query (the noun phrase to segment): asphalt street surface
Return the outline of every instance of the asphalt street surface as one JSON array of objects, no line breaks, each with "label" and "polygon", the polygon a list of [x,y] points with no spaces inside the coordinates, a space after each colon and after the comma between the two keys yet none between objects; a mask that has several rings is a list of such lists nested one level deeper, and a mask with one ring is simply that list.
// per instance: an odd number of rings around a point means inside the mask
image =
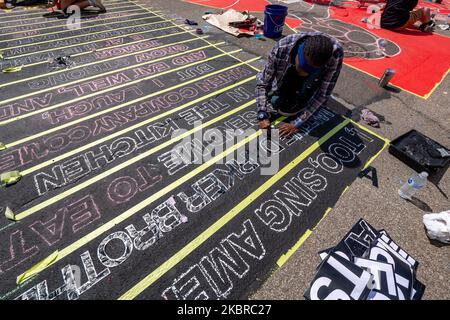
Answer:
[{"label": "asphalt street surface", "polygon": [[[0,61],[1,69],[20,66],[21,70],[0,74],[0,141],[8,147],[0,153],[0,172],[20,171],[21,181],[0,189],[0,298],[11,299],[302,299],[320,261],[317,252],[335,245],[359,218],[364,218],[376,228],[387,230],[392,238],[420,263],[417,278],[426,285],[425,299],[450,299],[450,248],[429,242],[421,222],[423,213],[449,210],[450,176],[446,173],[430,183],[410,202],[398,198],[397,189],[413,171],[386,151],[389,141],[413,128],[449,147],[450,143],[449,81],[448,76],[428,100],[406,93],[378,88],[376,79],[345,65],[331,101],[291,139],[278,139],[258,131],[254,95],[255,77],[275,41],[233,37],[211,27],[201,36],[182,22],[186,17],[200,22],[206,8],[178,1],[148,1],[108,0],[106,14],[82,13],[81,28],[67,29],[67,20],[39,9],[0,14],[0,48],[6,60]],[[363,126],[359,113],[366,106],[382,118],[380,129]],[[3,217],[7,209],[14,214],[14,222]],[[373,172],[367,178],[359,173],[368,167]],[[277,123],[291,120],[279,117]]]}]

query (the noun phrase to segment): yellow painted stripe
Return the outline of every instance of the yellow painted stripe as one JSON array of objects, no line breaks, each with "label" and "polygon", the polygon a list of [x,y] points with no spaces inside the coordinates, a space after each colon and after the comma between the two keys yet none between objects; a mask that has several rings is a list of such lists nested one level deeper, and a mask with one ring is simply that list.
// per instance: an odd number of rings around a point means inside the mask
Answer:
[{"label": "yellow painted stripe", "polygon": [[[73,30],[68,30],[70,29],[52,32],[51,32],[43,34],[24,37],[4,40],[0,40],[0,43],[7,42],[13,42],[17,40],[33,38],[37,37],[41,37],[54,34],[60,34],[62,33],[75,31],[82,30],[90,28],[92,28],[92,26],[88,26],[86,27],[81,27],[77,29]],[[102,23],[95,26],[93,27],[99,27],[101,26],[117,24],[126,22],[128,21],[120,21],[116,22]],[[139,18],[137,19],[133,19],[133,21],[145,20],[146,19],[161,18],[159,17],[155,15],[155,16]],[[119,29],[106,29],[106,30],[95,32],[89,33],[89,35],[99,33],[117,30]],[[49,41],[45,41],[43,42],[38,42],[30,44],[24,45],[22,46],[27,46],[37,44],[47,43]],[[74,36],[77,37],[86,36],[86,34],[82,34]],[[167,20],[162,20],[164,21],[159,21],[162,22],[167,22]],[[132,26],[128,26],[128,28],[133,27],[134,25]],[[136,14],[138,15],[142,15],[142,13],[140,14]],[[49,40],[51,42],[55,40]],[[135,15],[131,15],[131,17],[133,16]],[[138,26],[140,25],[135,25]],[[60,40],[62,39],[57,39]]]},{"label": "yellow painted stripe", "polygon": [[[143,40],[139,40],[126,43],[118,45],[109,46],[99,49],[99,51],[100,51],[113,48],[118,48],[120,47],[143,42],[150,41],[150,39],[141,39]],[[181,31],[179,32],[167,34],[164,35],[151,38],[151,40],[161,39],[164,38],[177,35],[188,33],[191,33],[188,31]],[[49,62],[46,60],[45,60],[37,62],[23,65],[24,68],[38,65],[42,64],[46,64]],[[73,54],[72,57],[76,57],[92,53],[98,50],[88,50],[90,51],[80,52],[82,53]],[[160,30],[174,28],[174,26],[170,26],[162,29],[157,29]],[[29,53],[31,54],[26,54],[19,57],[30,55],[32,55],[35,53]]]},{"label": "yellow painted stripe", "polygon": [[17,284],[21,284],[34,276],[39,273],[46,268],[57,259],[58,255],[58,251],[56,251],[53,253],[45,259],[35,265],[24,273],[17,277],[16,282]]},{"label": "yellow painted stripe", "polygon": [[[232,66],[226,68],[218,70],[214,72],[179,84],[153,93],[137,99],[131,100],[123,104],[118,105],[98,112],[87,116],[64,124],[26,137],[7,144],[6,143],[7,147],[12,147],[48,134],[71,126],[75,124],[80,123],[98,116],[104,114],[120,109],[127,106],[147,99],[166,92],[173,90],[202,79],[207,78],[207,77],[232,68]],[[221,57],[225,55],[221,54],[216,56],[178,68],[159,73],[145,78],[141,79],[141,81],[156,78],[159,76],[171,73],[168,71],[174,72],[190,66],[200,64],[198,63],[209,61],[215,58]],[[76,99],[63,103],[59,105],[54,105],[53,107],[62,105],[80,100],[81,99]],[[129,84],[140,82],[139,80],[134,82],[130,82]],[[123,87],[123,85],[112,88],[118,89],[119,87]],[[94,94],[89,96],[95,96]],[[107,92],[112,90],[108,90]],[[106,91],[102,91],[103,93]]]},{"label": "yellow painted stripe", "polygon": [[254,80],[254,76],[253,76],[229,86],[213,92],[207,95],[202,96],[197,99],[175,108],[171,108],[171,109],[163,113],[156,116],[143,121],[119,131],[115,131],[115,132],[103,138],[96,140],[81,147],[60,155],[56,157],[30,168],[22,171],[21,174],[24,176],[30,174],[47,166],[62,160],[102,143],[125,134],[142,126],[147,125],[158,120],[182,110],[188,107],[196,104],[207,99],[214,97],[233,88],[234,88],[251,81]]},{"label": "yellow painted stripe", "polygon": [[[176,27],[181,28],[185,26],[183,25],[174,25],[166,27],[149,30],[142,31],[134,33],[126,34],[118,36],[102,39],[86,42],[80,43],[82,44],[77,44],[65,46],[61,46],[57,48],[58,51],[59,50],[73,47],[77,46],[90,44],[99,42],[103,41],[107,41],[113,39],[128,37],[134,35],[153,32],[155,31],[159,31],[174,28]],[[19,55],[16,55],[12,58],[17,58],[26,56],[33,55],[46,52],[54,51],[56,50],[52,48],[50,49],[43,50],[39,51],[36,51]],[[104,49],[106,48],[102,48],[100,49]],[[88,51],[91,52],[93,51]]]},{"label": "yellow painted stripe", "polygon": [[[9,29],[15,27],[27,26],[39,24],[43,24],[48,25],[52,23],[58,23],[53,26],[37,29],[27,30],[14,32],[12,33],[8,33],[8,35],[11,34],[16,34],[22,32],[26,32],[30,31],[41,30],[49,28],[59,27],[63,27],[65,26],[67,22],[65,21],[44,21],[40,22],[37,22],[18,25],[1,27],[0,30],[1,31],[4,29]],[[126,16],[120,16],[107,18],[103,18],[100,16],[101,17],[95,19],[85,20],[86,22],[82,19],[82,23],[93,22],[101,21],[110,19],[115,18],[119,18],[124,17]],[[111,14],[126,12],[131,12],[139,10],[142,10],[142,8],[138,8],[131,10],[127,10],[120,12],[114,12]],[[130,8],[134,7],[136,6],[130,6]]]},{"label": "yellow painted stripe", "polygon": [[385,141],[385,142],[381,150],[378,151],[374,156],[370,158],[362,169],[362,171],[369,167],[372,162],[383,152],[385,148],[389,146],[389,143]]},{"label": "yellow painted stripe", "polygon": [[[47,73],[43,75],[39,75],[10,82],[4,84],[0,84],[0,88],[39,78],[53,75],[74,70],[84,67],[98,64],[117,59],[130,56],[133,56],[137,54],[158,50],[172,45],[194,41],[199,40],[195,38],[174,42],[156,47],[151,48],[122,55],[112,57],[105,59],[92,62],[84,64],[77,65],[68,69],[70,70],[65,69],[59,70],[52,72]],[[127,67],[127,68],[131,68],[135,66],[135,65]],[[97,76],[101,76],[106,74],[100,74]],[[80,81],[84,81],[87,79],[82,79]],[[118,69],[114,71],[119,71]],[[54,88],[53,86],[50,90]]]},{"label": "yellow painted stripe", "polygon": [[[44,208],[61,200],[68,196],[73,194],[102,179],[126,167],[135,163],[173,143],[180,140],[184,135],[179,136],[158,146],[138,155],[137,156],[126,161],[121,164],[101,173],[92,178],[81,183],[63,192],[24,211],[20,213],[16,214],[16,220],[21,220]],[[215,118],[205,123],[206,127],[220,120],[231,114],[235,113],[237,109],[231,111]],[[240,108],[245,108],[255,101],[253,101],[246,104]],[[198,129],[193,129],[194,131]]]},{"label": "yellow painted stripe", "polygon": [[314,232],[315,230],[322,222],[328,215],[330,211],[331,213],[332,209],[332,208],[329,207],[325,212],[322,218],[321,219],[316,225],[313,229]]},{"label": "yellow painted stripe", "polygon": [[[1,15],[0,13],[0,18],[14,18],[21,15],[25,15],[25,17],[18,17],[20,18],[13,21],[17,21],[26,20],[27,17],[32,15],[32,13],[26,12],[20,14],[15,16],[13,11],[10,13],[5,15]],[[35,13],[39,13],[41,16],[46,13],[42,9]],[[127,4],[126,6],[131,8],[136,7],[136,6],[137,5],[129,3],[131,4]],[[119,7],[111,8],[112,9],[121,9],[123,6],[122,7],[118,6]],[[48,11],[46,12],[50,13],[52,12]],[[61,12],[63,11],[58,11]],[[20,12],[15,12],[18,13]],[[1,9],[0,11],[1,13]],[[108,11],[107,13],[109,13]]]},{"label": "yellow painted stripe", "polygon": [[[354,125],[376,137],[384,141],[389,144],[390,144],[390,140],[380,135],[366,127],[357,122],[354,121],[350,119],[353,125]],[[349,118],[345,116],[341,116],[347,119],[349,119]]]},{"label": "yellow painted stripe", "polygon": [[[102,23],[105,21],[116,19],[129,18],[134,16],[146,14],[141,12],[137,13],[126,15],[93,20],[81,21],[81,24],[85,26],[87,24],[94,24],[88,27],[102,26],[114,23],[118,23],[127,22],[126,20],[119,21],[107,23]],[[13,32],[8,32],[7,35],[19,34],[33,31],[40,31],[48,29],[57,28],[64,28],[67,24],[60,24],[52,26],[45,27]],[[0,41],[1,42],[13,41],[33,37],[44,36],[53,33],[44,33],[27,37],[17,38],[13,38],[5,40]],[[65,30],[68,31],[82,30],[85,27],[73,30]],[[133,10],[129,10],[130,12],[138,10],[142,10],[140,8]],[[34,23],[30,24],[27,24],[27,26],[35,24],[40,24],[38,23]],[[0,32],[1,30],[3,28],[0,28]]]},{"label": "yellow painted stripe", "polygon": [[280,257],[277,262],[278,267],[282,267],[288,260],[301,246],[308,238],[312,233],[312,231],[308,229],[306,231],[292,248],[285,254]]},{"label": "yellow painted stripe", "polygon": [[[224,53],[216,56],[183,66],[155,74],[151,76],[125,83],[89,94],[44,108],[33,111],[4,121],[0,121],[0,125],[2,125],[26,118],[33,115],[41,113],[72,103],[115,90],[120,88],[125,87],[147,80],[151,79],[183,69],[200,63],[205,62],[224,55]],[[199,50],[208,47],[208,45],[168,56],[156,59],[150,62],[149,61],[131,66],[129,66],[119,69],[114,70],[98,75],[96,75],[79,80],[71,82],[67,84],[63,84],[39,91],[3,101],[13,101],[37,94],[43,93],[54,89],[79,82],[97,78],[106,75],[138,67],[143,65],[150,64],[168,59]]]},{"label": "yellow painted stripe", "polygon": [[[422,99],[427,100],[434,92],[440,85],[443,82],[450,71],[450,68],[443,76],[441,80],[437,83],[435,85],[427,94],[423,95],[418,94],[411,91],[398,85],[394,85],[393,83],[390,83],[391,86],[413,95]],[[376,79],[380,79],[379,78],[372,74],[364,70],[352,65],[347,62],[344,62],[345,65],[351,68],[370,76]],[[298,31],[290,27],[288,27],[296,33],[298,33]]]},{"label": "yellow painted stripe", "polygon": [[[41,13],[37,13],[33,14],[34,13],[27,14],[27,17],[14,17],[10,15],[7,16],[9,17],[0,17],[0,19],[3,18],[18,18],[20,19],[6,20],[0,20],[0,23],[11,23],[23,20],[27,20],[27,21],[31,20],[42,19],[49,19],[42,16],[43,12],[39,12]],[[115,7],[111,9],[120,9],[128,7],[133,7],[129,5],[127,5],[123,7]],[[41,17],[30,18],[28,17],[31,16],[39,16]],[[110,13],[115,13],[119,11],[117,11],[110,11]],[[55,15],[51,17],[55,17],[58,15]],[[61,14],[59,15],[62,15],[62,11]]]},{"label": "yellow painted stripe", "polygon": [[[167,20],[163,20],[165,21],[159,21],[148,23],[141,24],[130,26],[128,26],[112,29],[102,31],[94,32],[84,35],[80,35],[76,37],[81,37],[89,35],[97,34],[126,29],[137,27],[147,26],[156,24],[161,23],[170,22]],[[52,39],[54,40],[42,41],[44,42],[39,42],[11,47],[5,48],[9,50],[10,50],[14,49],[40,45],[44,44],[53,43],[51,42],[61,41],[61,39]],[[76,45],[80,45],[85,43],[80,43]],[[160,17],[154,16],[158,19]],[[52,49],[55,50],[55,48]],[[149,17],[152,18],[154,17]],[[101,39],[104,40],[106,39]]]},{"label": "yellow painted stripe", "polygon": [[[253,138],[261,134],[259,130],[258,132],[234,145],[190,172],[134,206],[104,224],[100,227],[63,249],[58,251],[58,256],[54,259],[46,266],[48,267],[64,258],[75,251],[109,230],[145,208],[162,197],[167,196],[171,191],[185,183],[231,153],[243,146]],[[139,156],[142,159],[182,139],[191,135],[197,131],[207,127],[236,113],[256,103],[255,99],[243,105],[217,117],[212,120],[184,133],[179,136],[152,149]],[[100,179],[94,177],[97,181],[107,176],[103,172]],[[114,170],[117,171],[116,166],[108,171]],[[19,278],[28,272],[29,270],[19,276]],[[43,261],[49,261],[47,256]],[[120,167],[124,167],[122,164]]]},{"label": "yellow painted stripe", "polygon": [[119,298],[119,300],[130,300],[136,297],[160,278],[190,254],[219,230],[246,208],[253,203],[264,193],[316,150],[324,143],[349,123],[349,120],[345,120],[335,127],[308,148],[259,187],[232,209],[192,241],[188,244],[144,278]]}]

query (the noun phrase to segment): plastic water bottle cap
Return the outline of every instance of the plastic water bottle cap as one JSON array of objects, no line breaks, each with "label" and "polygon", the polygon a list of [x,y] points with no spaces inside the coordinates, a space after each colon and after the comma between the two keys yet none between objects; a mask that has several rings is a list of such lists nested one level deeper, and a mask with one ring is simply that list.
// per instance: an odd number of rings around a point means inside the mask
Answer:
[{"label": "plastic water bottle cap", "polygon": [[428,177],[428,173],[424,171],[425,172],[422,172],[418,175],[422,178],[427,178]]}]

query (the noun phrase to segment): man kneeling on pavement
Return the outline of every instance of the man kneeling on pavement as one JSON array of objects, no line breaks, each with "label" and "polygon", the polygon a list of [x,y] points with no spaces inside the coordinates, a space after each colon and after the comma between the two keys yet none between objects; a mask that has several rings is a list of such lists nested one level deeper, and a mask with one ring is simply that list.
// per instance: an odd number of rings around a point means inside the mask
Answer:
[{"label": "man kneeling on pavement", "polygon": [[334,88],[342,67],[343,57],[343,49],[336,39],[319,32],[306,32],[287,36],[278,42],[269,54],[268,61],[264,68],[257,76],[256,95],[259,125],[261,129],[270,129],[272,120],[280,116],[295,117],[294,121],[282,124],[279,128],[280,137],[288,137],[298,132],[302,124],[323,105],[327,102]]}]

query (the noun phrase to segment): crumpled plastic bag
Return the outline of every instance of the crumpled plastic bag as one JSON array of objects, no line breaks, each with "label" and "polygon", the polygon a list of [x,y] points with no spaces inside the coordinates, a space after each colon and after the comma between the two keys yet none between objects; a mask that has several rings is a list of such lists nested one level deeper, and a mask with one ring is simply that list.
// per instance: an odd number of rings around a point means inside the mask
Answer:
[{"label": "crumpled plastic bag", "polygon": [[364,122],[374,127],[380,127],[380,122],[379,118],[372,113],[369,109],[363,109],[361,112],[361,117]]},{"label": "crumpled plastic bag", "polygon": [[450,244],[450,210],[446,211],[439,213],[424,214],[423,218],[423,222],[427,230],[427,234],[430,239],[437,240],[441,242],[446,244]]}]

